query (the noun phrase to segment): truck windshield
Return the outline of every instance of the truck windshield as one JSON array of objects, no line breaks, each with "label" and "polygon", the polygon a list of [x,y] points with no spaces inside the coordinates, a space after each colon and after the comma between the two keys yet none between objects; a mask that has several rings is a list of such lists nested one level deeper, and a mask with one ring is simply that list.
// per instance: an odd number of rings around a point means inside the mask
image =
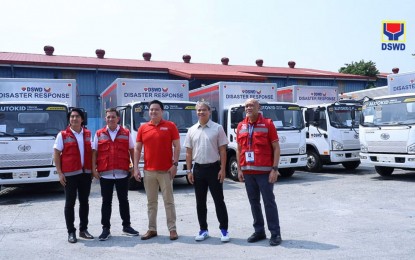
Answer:
[{"label": "truck windshield", "polygon": [[[329,106],[327,109],[330,122],[331,126],[335,128],[345,128],[358,127],[360,115],[361,115],[362,107],[359,105],[332,105],[334,106]],[[354,111],[355,115],[355,121],[352,120],[351,115],[352,111]]]},{"label": "truck windshield", "polygon": [[[275,126],[279,131],[284,130],[289,130],[304,129],[304,122],[302,112],[300,107],[295,105],[277,104],[261,104],[261,111],[264,117],[269,118],[273,121]],[[245,112],[244,115],[245,118]]]},{"label": "truck windshield", "polygon": [[[195,105],[192,103],[164,103],[163,119],[171,121],[175,123],[180,133],[186,133],[188,129],[198,121],[195,109]],[[148,108],[149,110],[148,104],[137,104],[133,106],[134,129],[137,131],[141,124],[148,122],[150,120]]]},{"label": "truck windshield", "polygon": [[415,96],[406,96],[402,97],[388,98],[376,100],[371,100],[364,103],[363,108],[362,115],[360,119],[360,124],[364,126],[373,126],[396,125],[411,125],[415,123]]},{"label": "truck windshield", "polygon": [[22,136],[45,135],[51,135],[56,136],[59,132],[67,127],[67,107],[59,105],[35,104],[0,104],[0,136]]}]

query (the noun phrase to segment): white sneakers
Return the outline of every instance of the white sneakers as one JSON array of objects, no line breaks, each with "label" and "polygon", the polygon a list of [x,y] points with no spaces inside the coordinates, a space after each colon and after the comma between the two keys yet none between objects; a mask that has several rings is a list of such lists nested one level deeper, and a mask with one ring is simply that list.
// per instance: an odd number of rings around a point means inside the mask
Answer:
[{"label": "white sneakers", "polygon": [[227,230],[225,229],[221,229],[221,242],[229,242],[230,240],[229,234]]},{"label": "white sneakers", "polygon": [[195,238],[196,241],[202,241],[209,237],[209,235],[208,230],[200,230],[198,235]]},{"label": "white sneakers", "polygon": [[[209,233],[208,230],[200,230],[198,235],[195,236],[195,240],[198,241],[202,241],[208,238],[209,237]],[[229,242],[230,240],[229,234],[227,230],[225,229],[221,229],[221,242]]]}]

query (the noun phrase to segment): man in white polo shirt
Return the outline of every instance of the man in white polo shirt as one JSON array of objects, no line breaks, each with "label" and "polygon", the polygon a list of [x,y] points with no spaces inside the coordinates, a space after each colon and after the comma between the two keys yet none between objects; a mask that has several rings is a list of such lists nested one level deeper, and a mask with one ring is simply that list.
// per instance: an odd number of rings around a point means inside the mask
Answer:
[{"label": "man in white polo shirt", "polygon": [[[228,215],[223,193],[223,183],[226,173],[226,150],[228,142],[227,138],[222,126],[210,120],[211,110],[210,104],[204,101],[199,101],[196,105],[196,110],[199,121],[188,130],[185,141],[186,153],[187,175],[190,183],[194,184],[196,199],[198,220],[201,229],[195,239],[197,241],[202,241],[209,237],[207,218],[207,193],[209,189],[214,200],[217,218],[220,224],[219,228],[221,232],[221,242],[227,242],[230,240],[228,232]],[[192,158],[195,163],[192,171]]]}]

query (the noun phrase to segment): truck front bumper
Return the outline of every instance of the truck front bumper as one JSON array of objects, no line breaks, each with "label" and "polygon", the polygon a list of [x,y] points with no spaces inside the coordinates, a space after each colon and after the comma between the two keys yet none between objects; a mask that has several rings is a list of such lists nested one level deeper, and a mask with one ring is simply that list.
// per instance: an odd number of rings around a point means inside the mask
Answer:
[{"label": "truck front bumper", "polygon": [[280,157],[279,166],[277,167],[282,168],[288,168],[305,167],[307,163],[307,154],[304,154],[300,155],[281,155]]},{"label": "truck front bumper", "polygon": [[0,169],[0,185],[16,185],[25,184],[38,183],[55,182],[59,182],[59,177],[56,168],[47,167],[49,168],[42,168],[20,169]]},{"label": "truck front bumper", "polygon": [[396,168],[415,168],[415,155],[401,154],[390,154],[364,153],[360,153],[360,158],[362,163],[367,163],[374,166],[380,166]]},{"label": "truck front bumper", "polygon": [[333,162],[338,163],[352,161],[358,161],[360,158],[359,154],[359,150],[349,150],[347,151],[331,151],[330,154],[330,161]]}]

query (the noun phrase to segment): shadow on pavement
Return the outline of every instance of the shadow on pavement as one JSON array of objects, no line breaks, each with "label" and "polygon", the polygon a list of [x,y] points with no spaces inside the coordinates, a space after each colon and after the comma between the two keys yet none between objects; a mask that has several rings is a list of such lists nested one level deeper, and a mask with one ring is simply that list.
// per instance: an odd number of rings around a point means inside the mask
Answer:
[{"label": "shadow on pavement", "polygon": [[55,200],[64,200],[64,191],[62,187],[59,183],[41,183],[37,184],[33,184],[15,187],[2,187],[0,191],[0,205],[15,205],[30,202],[37,202]]}]

